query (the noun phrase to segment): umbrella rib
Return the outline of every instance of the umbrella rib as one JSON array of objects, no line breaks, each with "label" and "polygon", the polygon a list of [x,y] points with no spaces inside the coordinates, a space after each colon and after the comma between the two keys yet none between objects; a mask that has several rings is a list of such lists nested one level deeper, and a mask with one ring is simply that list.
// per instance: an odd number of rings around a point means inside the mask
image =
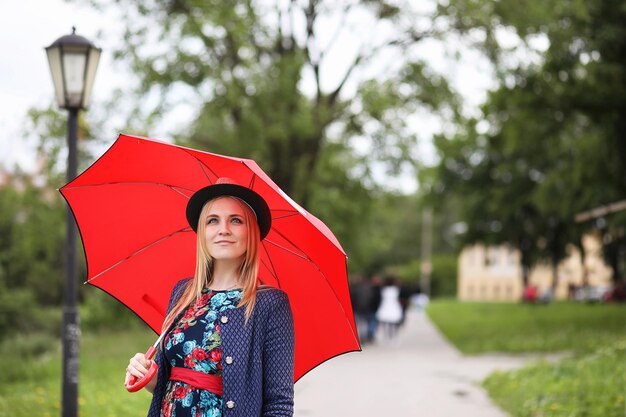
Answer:
[{"label": "umbrella rib", "polygon": [[[212,168],[199,158],[192,154],[189,149],[182,148],[188,155],[195,159],[199,163],[204,174],[210,185],[214,184],[210,177],[207,173],[207,171],[211,173],[216,179],[221,178]],[[238,160],[238,161],[252,172],[253,172],[253,176],[249,188],[253,189],[252,188],[254,181],[257,176],[245,163],[244,161]]]},{"label": "umbrella rib", "polygon": [[[310,262],[317,270],[330,289],[337,300],[340,300],[334,288],[330,283],[323,272],[315,262],[307,256],[303,256],[296,253],[284,247],[273,242],[268,240],[268,242],[284,250]],[[296,245],[290,240],[277,230],[273,229],[279,235],[293,246],[303,253],[305,253]],[[342,304],[338,303],[341,305],[341,309],[348,324],[350,324],[349,318]],[[347,326],[352,329],[351,325]],[[353,331],[353,336],[355,336]]]},{"label": "umbrella rib", "polygon": [[[342,303],[338,302],[339,305],[343,313],[345,319],[348,324],[348,327],[351,331],[353,336],[357,342],[358,344],[358,335],[356,335],[351,325],[349,317]],[[332,292],[336,300],[340,300],[334,288],[329,282],[324,273],[318,268],[319,273],[323,278]]]},{"label": "umbrella rib", "polygon": [[[210,184],[214,184],[210,177],[206,171],[209,171],[215,178],[219,178],[219,176],[216,172],[212,170],[210,166],[194,155],[188,150],[183,148],[186,153],[197,161]],[[299,213],[296,211],[281,210],[290,213],[290,214],[276,217],[272,220],[278,220],[298,215]],[[249,183],[248,188],[253,189],[255,183],[258,176],[254,171],[251,171],[253,175]],[[244,161],[240,161],[243,165],[247,167]]]},{"label": "umbrella rib", "polygon": [[296,216],[300,213],[294,212],[289,212],[289,214],[287,214],[275,217],[272,218],[273,222],[275,220],[279,220],[292,217],[295,216]]},{"label": "umbrella rib", "polygon": [[163,186],[174,190],[180,193],[179,191],[175,190],[176,188],[192,192],[195,191],[181,186],[164,183],[155,182],[149,181],[119,181],[117,182],[110,182],[94,184],[88,184],[68,187],[64,187],[64,190],[69,190],[74,189],[94,187],[102,186],[117,185],[150,185]]},{"label": "umbrella rib", "polygon": [[197,161],[199,165],[210,185],[214,185],[214,181],[212,181],[210,177],[207,173],[207,171],[215,177],[216,179],[220,177],[212,168],[199,158],[197,156],[193,155],[191,151],[189,149],[181,148],[182,150]]},{"label": "umbrella rib", "polygon": [[[301,249],[282,233],[278,230],[276,228],[272,228],[272,230],[290,244],[304,255],[299,255],[295,253],[294,254],[310,261],[314,264],[315,264],[306,254],[306,252]],[[285,250],[293,253],[294,252],[289,250],[285,248],[284,248],[276,243],[269,241],[276,246],[284,249]],[[315,265],[318,269],[317,265]]]},{"label": "umbrella rib", "polygon": [[122,185],[120,184],[129,185],[151,185],[162,186],[167,188],[185,198],[187,199],[191,198],[189,196],[180,191],[181,189],[186,191],[193,192],[194,190],[179,186],[169,184],[153,182],[109,182],[111,183],[92,184],[80,186],[72,187],[69,189],[76,188],[82,188],[102,186],[113,185]]},{"label": "umbrella rib", "polygon": [[[316,263],[308,257],[301,255],[273,242],[266,239],[267,243],[269,243],[294,255],[306,260],[312,264],[316,269],[328,286],[336,299],[340,299],[339,298],[333,287],[329,282],[325,275]],[[282,288],[280,284],[280,280],[274,268],[273,264],[272,259],[269,255],[265,246],[265,242],[262,242],[262,245],[267,254],[267,258],[271,265],[271,270],[268,266],[268,269],[278,284],[279,288]],[[348,315],[342,304],[338,303],[340,306],[345,319],[348,323],[348,326],[351,330],[353,334],[353,337],[357,338],[356,337],[353,332],[350,323]]]},{"label": "umbrella rib", "polygon": [[[169,187],[171,190],[188,199],[189,199],[189,196],[186,195],[181,192],[177,189],[173,187]],[[189,191],[191,191],[190,189]]]},{"label": "umbrella rib", "polygon": [[266,254],[266,256],[269,261],[269,266],[262,262],[270,272],[270,273],[277,282],[280,288],[280,280],[277,273],[271,258],[268,252],[264,241],[261,241],[262,246]]},{"label": "umbrella rib", "polygon": [[256,173],[253,173],[253,175],[250,181],[249,186],[248,188],[253,189],[254,184],[257,177]]},{"label": "umbrella rib", "polygon": [[269,243],[275,246],[302,259],[310,261],[313,263],[312,261],[308,256],[300,254],[296,252],[274,242],[268,239],[266,239],[267,243]]},{"label": "umbrella rib", "polygon": [[96,279],[100,277],[107,272],[113,269],[126,261],[139,254],[145,250],[179,233],[184,232],[190,231],[192,229],[189,227],[185,227],[185,228],[175,231],[172,233],[162,237],[146,245],[110,266],[106,269],[97,274],[90,279],[89,279],[84,283],[92,283]]},{"label": "umbrella rib", "polygon": [[209,183],[210,184],[212,185],[213,183],[210,178],[206,171],[207,170],[212,174],[213,174],[215,178],[219,178],[217,174],[206,164],[198,158],[190,153],[191,152],[187,152],[189,155],[196,159],[196,160],[200,165],[200,167]]}]

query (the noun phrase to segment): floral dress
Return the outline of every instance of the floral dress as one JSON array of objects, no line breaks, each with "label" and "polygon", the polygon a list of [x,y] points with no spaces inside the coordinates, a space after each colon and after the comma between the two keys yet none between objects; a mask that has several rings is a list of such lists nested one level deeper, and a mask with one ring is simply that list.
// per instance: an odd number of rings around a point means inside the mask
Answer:
[{"label": "floral dress", "polygon": [[[222,369],[221,360],[222,354],[219,318],[224,311],[235,308],[241,297],[241,290],[237,289],[221,291],[213,291],[209,289],[204,289],[200,298],[193,305],[189,307],[164,340],[164,350],[165,360],[173,367],[184,367],[197,371],[222,377]],[[195,388],[183,382],[170,380],[167,384],[164,398],[161,409],[161,417],[222,417],[222,397],[207,390]]]}]

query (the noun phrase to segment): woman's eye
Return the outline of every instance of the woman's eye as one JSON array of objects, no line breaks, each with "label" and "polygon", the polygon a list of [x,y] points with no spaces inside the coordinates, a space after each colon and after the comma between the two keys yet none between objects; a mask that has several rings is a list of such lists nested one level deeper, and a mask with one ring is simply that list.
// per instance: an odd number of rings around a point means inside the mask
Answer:
[{"label": "woman's eye", "polygon": [[211,218],[207,219],[207,220],[206,224],[214,224],[218,221],[217,220],[216,218]]},{"label": "woman's eye", "polygon": [[239,218],[233,218],[233,223],[239,224],[243,224],[243,220]]}]

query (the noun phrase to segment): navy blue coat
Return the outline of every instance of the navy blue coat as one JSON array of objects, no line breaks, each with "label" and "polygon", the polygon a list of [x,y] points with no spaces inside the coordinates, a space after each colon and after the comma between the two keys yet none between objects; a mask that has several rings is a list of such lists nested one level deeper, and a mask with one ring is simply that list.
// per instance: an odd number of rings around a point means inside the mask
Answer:
[{"label": "navy blue coat", "polygon": [[[252,315],[248,323],[244,325],[245,308],[228,309],[220,319],[222,342],[223,394],[223,417],[293,417],[294,381],[294,335],[292,315],[287,295],[280,289],[268,287],[260,287],[257,292],[257,298]],[[160,347],[154,359],[159,366],[157,383],[147,417],[158,417],[171,367],[165,361]],[[183,292],[190,277],[177,283],[173,289],[168,308],[168,312]],[[228,357],[233,358],[230,364],[224,360]]]}]

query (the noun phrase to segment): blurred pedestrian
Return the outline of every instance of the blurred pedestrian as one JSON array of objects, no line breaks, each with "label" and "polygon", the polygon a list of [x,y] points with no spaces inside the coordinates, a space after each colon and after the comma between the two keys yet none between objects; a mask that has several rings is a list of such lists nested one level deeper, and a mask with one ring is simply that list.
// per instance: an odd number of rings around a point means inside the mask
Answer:
[{"label": "blurred pedestrian", "polygon": [[535,285],[531,284],[528,284],[524,290],[523,297],[523,302],[531,303],[535,303],[537,301],[538,295],[538,289]]},{"label": "blurred pedestrian", "polygon": [[420,312],[424,311],[427,306],[428,305],[430,300],[427,294],[424,293],[419,285],[417,285],[416,288],[415,293],[412,297],[412,303],[416,308],[417,311]]},{"label": "blurred pedestrian", "polygon": [[373,296],[373,288],[364,278],[361,274],[353,275],[350,285],[350,293],[357,329],[358,336],[361,343],[365,344],[370,342],[369,334],[368,330],[369,326],[369,319],[370,307],[372,302],[371,300]]},{"label": "blurred pedestrian", "polygon": [[372,343],[375,341],[378,328],[377,312],[381,303],[381,296],[382,280],[379,275],[371,275],[368,280],[368,285],[370,289],[370,296],[366,314],[367,318],[367,335],[365,339],[367,343]]},{"label": "blurred pedestrian", "polygon": [[626,281],[622,280],[615,283],[614,284],[613,288],[606,293],[604,299],[605,302],[616,302],[621,303],[626,302]]},{"label": "blurred pedestrian", "polygon": [[385,279],[384,284],[381,290],[381,302],[376,314],[383,337],[387,340],[391,340],[395,338],[397,334],[398,328],[402,319],[402,306],[400,302],[400,289],[398,279],[394,276],[387,276]]},{"label": "blurred pedestrian", "polygon": [[407,310],[410,304],[410,300],[414,292],[413,286],[408,283],[404,282],[399,285],[400,290],[399,295],[399,299],[402,309],[402,314],[399,326],[403,326],[405,322]]}]

